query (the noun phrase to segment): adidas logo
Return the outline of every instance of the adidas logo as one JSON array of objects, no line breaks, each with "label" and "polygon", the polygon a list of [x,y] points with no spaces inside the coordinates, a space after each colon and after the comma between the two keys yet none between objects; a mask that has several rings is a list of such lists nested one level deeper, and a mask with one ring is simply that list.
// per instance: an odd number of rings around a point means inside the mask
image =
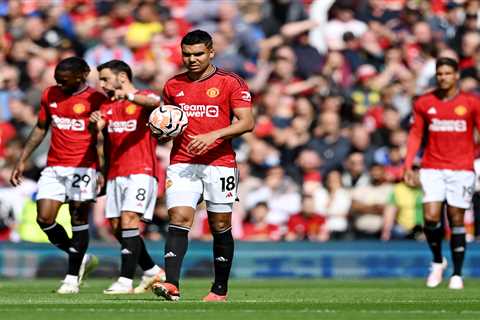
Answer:
[{"label": "adidas logo", "polygon": [[460,247],[458,247],[452,250],[455,252],[464,252],[465,250],[466,249],[462,246]]},{"label": "adidas logo", "polygon": [[215,261],[222,262],[226,262],[229,260],[225,258],[222,256],[219,257],[215,258]]},{"label": "adidas logo", "polygon": [[427,112],[427,114],[437,114],[437,112],[435,108],[436,107],[430,107]]},{"label": "adidas logo", "polygon": [[112,109],[109,109],[106,114],[108,115],[112,115],[113,114]]},{"label": "adidas logo", "polygon": [[176,257],[176,254],[170,251],[164,255],[164,258],[169,258]]},{"label": "adidas logo", "polygon": [[52,104],[51,102],[49,106],[52,108],[57,108],[58,107],[56,103],[57,102],[52,102]]},{"label": "adidas logo", "polygon": [[121,254],[132,254],[132,252],[126,248],[125,248],[121,250]]},{"label": "adidas logo", "polygon": [[78,251],[73,247],[69,247],[68,251],[72,253],[78,253]]},{"label": "adidas logo", "polygon": [[177,93],[176,97],[181,97],[185,96],[183,89],[182,91],[181,91],[178,93]]},{"label": "adidas logo", "polygon": [[232,197],[233,196],[231,192],[228,192],[226,196],[228,199],[228,197]]}]

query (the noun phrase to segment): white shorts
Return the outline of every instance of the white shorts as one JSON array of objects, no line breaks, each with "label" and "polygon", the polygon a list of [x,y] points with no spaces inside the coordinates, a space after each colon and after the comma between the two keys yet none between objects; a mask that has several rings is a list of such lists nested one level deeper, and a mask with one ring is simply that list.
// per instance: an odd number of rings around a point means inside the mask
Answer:
[{"label": "white shorts", "polygon": [[423,203],[434,202],[442,202],[446,200],[449,206],[467,209],[471,207],[471,202],[474,190],[475,177],[475,173],[471,171],[430,169],[420,169],[420,180],[424,194],[423,199]]},{"label": "white shorts", "polygon": [[134,174],[124,177],[117,177],[112,180],[108,180],[107,185],[106,198],[107,196],[106,209],[106,218],[119,218],[122,211],[129,211],[141,214],[145,220],[152,220],[156,200],[158,185],[156,178],[145,174]]},{"label": "white shorts", "polygon": [[238,170],[234,168],[219,166],[213,166],[197,164],[174,164],[167,167],[166,192],[166,203],[168,209],[179,206],[188,206],[195,209],[202,198],[206,201],[208,211],[213,212],[231,212],[234,203],[237,198],[238,174]]},{"label": "white shorts", "polygon": [[87,201],[96,199],[97,185],[97,171],[92,168],[83,168],[52,166],[44,169],[38,182],[38,188],[37,199],[53,199],[61,202],[78,201]]}]

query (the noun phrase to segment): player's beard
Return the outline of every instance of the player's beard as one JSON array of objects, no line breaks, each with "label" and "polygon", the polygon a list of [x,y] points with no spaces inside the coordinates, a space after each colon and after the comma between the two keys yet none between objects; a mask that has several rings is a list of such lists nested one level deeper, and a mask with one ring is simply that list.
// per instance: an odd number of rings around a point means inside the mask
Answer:
[{"label": "player's beard", "polygon": [[115,96],[115,90],[119,90],[122,89],[122,86],[118,80],[119,79],[116,79],[114,84],[112,85],[112,89],[104,89],[105,92],[109,98],[111,98]]}]

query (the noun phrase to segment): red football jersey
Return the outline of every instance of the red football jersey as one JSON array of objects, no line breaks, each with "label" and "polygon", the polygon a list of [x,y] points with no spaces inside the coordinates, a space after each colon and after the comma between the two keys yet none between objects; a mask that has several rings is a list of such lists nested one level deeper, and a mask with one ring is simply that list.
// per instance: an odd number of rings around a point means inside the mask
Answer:
[{"label": "red football jersey", "polygon": [[227,127],[231,124],[233,117],[233,108],[251,108],[251,96],[245,81],[235,74],[217,69],[211,76],[201,81],[193,81],[188,78],[186,73],[180,74],[172,78],[166,83],[163,93],[164,103],[179,106],[186,112],[189,122],[188,126],[183,134],[174,139],[170,160],[171,164],[180,163],[201,164],[231,167],[236,167],[235,156],[230,140],[220,139],[204,154],[199,156],[191,154],[187,151],[187,145],[191,140],[190,136],[201,134]]},{"label": "red football jersey", "polygon": [[420,145],[423,133],[427,131],[427,142],[422,161],[422,168],[461,170],[473,170],[474,152],[475,147],[474,138],[474,126],[480,129],[480,100],[472,95],[462,92],[451,99],[445,100],[440,100],[433,91],[419,97],[414,104],[413,117],[413,123],[410,130],[407,153],[405,164],[406,168],[411,168],[416,152]]},{"label": "red football jersey", "polygon": [[65,94],[58,86],[52,86],[44,90],[42,94],[40,109],[38,117],[39,121],[45,121],[51,125],[51,145],[48,153],[47,166],[78,167],[87,167],[98,168],[98,158],[96,148],[96,135],[92,135],[88,128],[90,114],[94,111],[99,110],[100,106],[106,99],[104,95],[89,87],[79,93],[72,95]]},{"label": "red football jersey", "polygon": [[[105,154],[108,166],[107,180],[111,180],[119,176],[127,176],[133,174],[145,174],[156,177],[157,161],[155,151],[157,144],[157,139],[151,135],[150,129],[147,125],[150,111],[127,100],[120,100],[104,103],[101,107],[101,111],[103,116],[106,121],[106,147]],[[154,94],[150,91],[144,90],[138,93],[145,95]]]},{"label": "red football jersey", "polygon": [[315,214],[309,217],[306,217],[299,213],[298,214],[292,215],[289,220],[287,224],[288,228],[288,231],[302,237],[315,236],[319,234],[325,223],[325,217]]}]

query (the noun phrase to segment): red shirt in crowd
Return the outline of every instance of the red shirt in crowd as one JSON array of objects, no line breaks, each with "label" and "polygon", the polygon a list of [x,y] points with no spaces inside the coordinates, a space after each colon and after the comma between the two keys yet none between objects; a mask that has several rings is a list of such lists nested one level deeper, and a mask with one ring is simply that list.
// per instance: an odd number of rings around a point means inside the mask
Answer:
[{"label": "red shirt in crowd", "polygon": [[308,216],[303,215],[301,212],[297,214],[293,215],[289,218],[288,225],[288,232],[296,234],[300,239],[305,239],[318,236],[323,227],[325,223],[325,217],[315,214]]}]

